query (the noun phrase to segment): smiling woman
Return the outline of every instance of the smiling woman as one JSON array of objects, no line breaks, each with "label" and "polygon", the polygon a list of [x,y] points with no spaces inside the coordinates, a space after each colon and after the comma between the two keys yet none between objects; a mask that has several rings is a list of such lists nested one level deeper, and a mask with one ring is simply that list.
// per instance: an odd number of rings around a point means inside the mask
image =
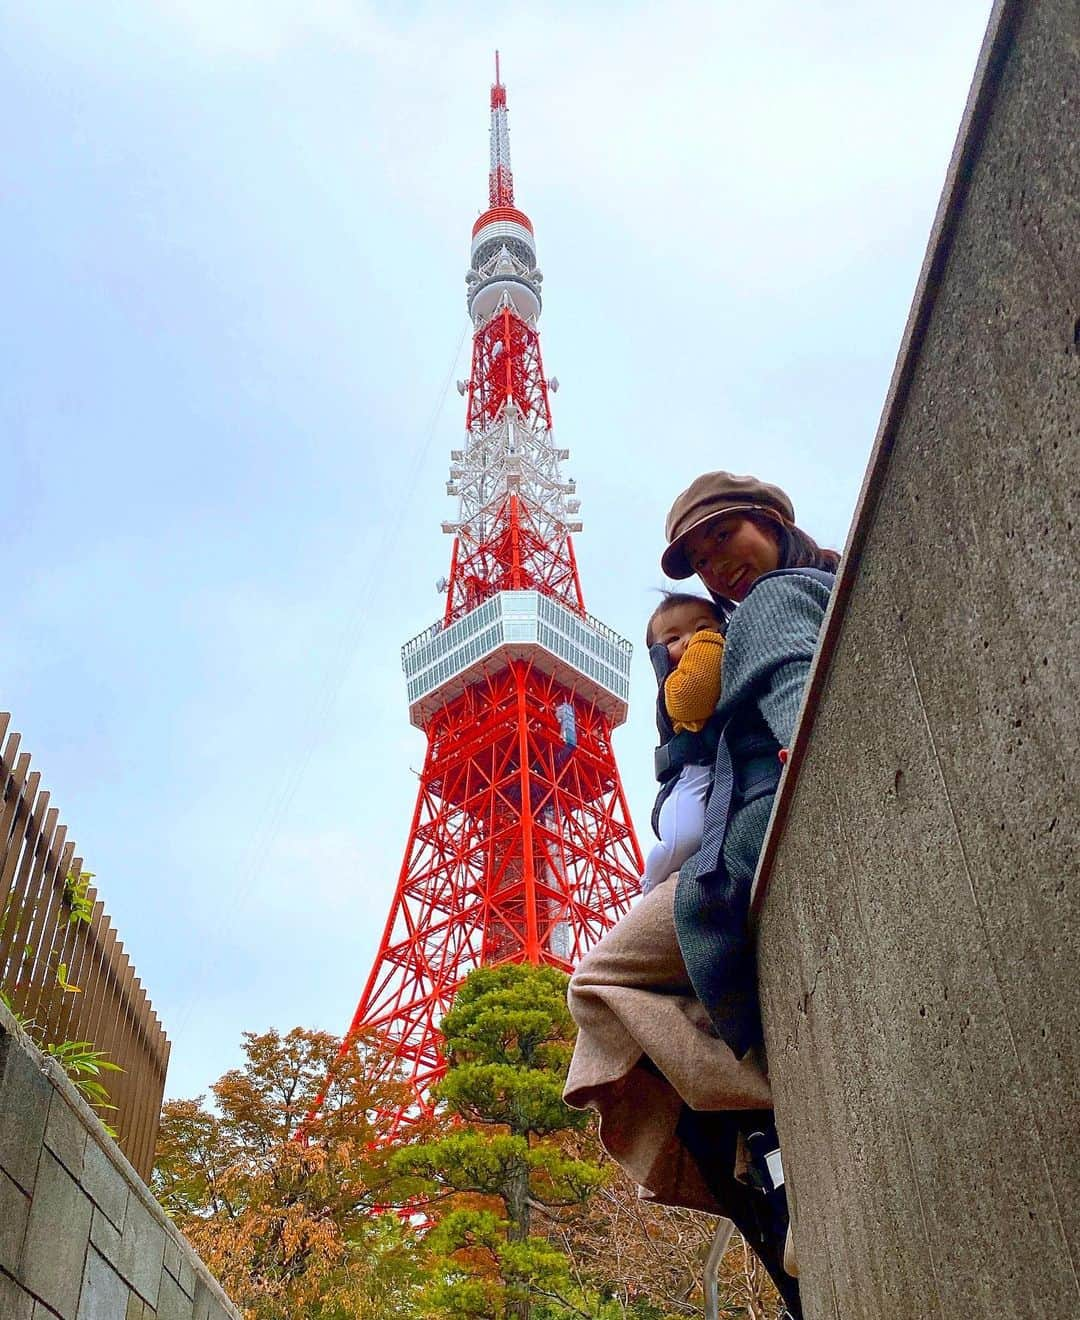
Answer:
[{"label": "smiling woman", "polygon": [[601,1141],[616,1160],[658,1201],[721,1212],[733,1220],[761,1259],[796,1320],[801,1314],[792,1258],[785,1256],[787,1209],[768,1078],[763,1070],[754,959],[747,923],[750,889],[780,775],[779,752],[789,744],[839,558],[796,527],[792,502],[781,489],[750,477],[714,471],[701,476],[676,499],[668,515],[662,568],[673,579],[698,575],[728,619],[714,720],[719,732],[700,790],[707,799],[698,852],[682,861],[675,883],[657,883],[581,962],[570,983],[570,1006],[580,1031],[564,1094],[569,1104],[599,1111]]}]

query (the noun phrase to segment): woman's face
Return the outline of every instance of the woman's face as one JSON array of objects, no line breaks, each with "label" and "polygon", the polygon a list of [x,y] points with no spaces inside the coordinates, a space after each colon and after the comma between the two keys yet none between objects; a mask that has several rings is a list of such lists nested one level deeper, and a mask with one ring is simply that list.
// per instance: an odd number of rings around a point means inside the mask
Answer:
[{"label": "woman's face", "polygon": [[692,530],[686,537],[686,552],[689,563],[706,587],[716,594],[738,602],[743,599],[758,577],[779,567],[779,539],[770,526],[745,515],[731,513],[722,515]]}]

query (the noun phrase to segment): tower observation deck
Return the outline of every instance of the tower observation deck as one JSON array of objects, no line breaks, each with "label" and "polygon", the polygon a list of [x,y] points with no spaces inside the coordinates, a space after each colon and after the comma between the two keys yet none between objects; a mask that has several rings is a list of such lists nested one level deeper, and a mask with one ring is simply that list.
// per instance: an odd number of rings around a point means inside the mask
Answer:
[{"label": "tower observation deck", "polygon": [[413,1099],[400,1118],[428,1109],[428,1088],[443,1070],[438,1025],[458,987],[472,967],[506,961],[553,965],[567,970],[627,909],[638,888],[641,860],[612,751],[611,732],[627,715],[631,645],[585,611],[572,537],[581,530],[575,487],[561,472],[569,454],[554,438],[550,398],[558,383],[545,377],[538,333],[543,284],[531,221],[515,204],[505,96],[496,55],[496,80],[491,89],[489,206],[474,223],[466,284],[473,339],[471,377],[457,386],[467,401],[464,444],[452,452],[447,494],[456,499],[456,516],[442,525],[453,540],[443,616],[402,648],[410,721],[427,735],[427,749],[403,864],[379,949],[343,1048],[362,1032],[385,1047],[411,1086]]}]

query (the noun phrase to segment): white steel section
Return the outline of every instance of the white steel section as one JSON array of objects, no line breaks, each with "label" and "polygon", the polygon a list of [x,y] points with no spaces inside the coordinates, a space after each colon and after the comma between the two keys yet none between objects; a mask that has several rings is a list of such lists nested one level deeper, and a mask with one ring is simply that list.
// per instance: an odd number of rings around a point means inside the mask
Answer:
[{"label": "white steel section", "polygon": [[523,321],[533,324],[538,320],[542,306],[540,287],[544,276],[535,266],[535,256],[527,265],[504,244],[480,265],[474,265],[466,275],[468,309],[476,328],[480,328],[502,304],[505,297]]},{"label": "white steel section", "polygon": [[526,659],[566,687],[570,692],[595,705],[617,725],[626,720],[632,645],[591,616],[578,616],[553,598],[537,591],[500,592],[448,627],[437,623],[402,647],[402,663],[406,678],[411,723],[422,729],[434,713],[486,673],[498,671],[511,659]]},{"label": "white steel section", "polygon": [[528,264],[504,243],[479,263],[475,261],[465,276],[468,303],[477,329],[486,321],[494,309],[494,304],[483,313],[474,310],[474,301],[481,287],[495,281],[502,280],[526,285],[532,292],[537,304],[536,317],[522,316],[523,321],[539,317],[540,291],[544,276],[535,263],[535,254],[531,252]]},{"label": "white steel section", "polygon": [[568,450],[556,448],[552,432],[545,426],[527,424],[514,404],[510,402],[495,421],[482,430],[467,433],[465,450],[453,451],[447,494],[459,496],[458,518],[455,523],[444,523],[444,530],[481,544],[497,529],[506,495],[513,490],[522,496],[536,532],[552,547],[569,533],[581,531],[581,523],[575,518],[581,503],[575,498],[576,482],[562,478],[561,461],[568,456]]},{"label": "white steel section", "polygon": [[493,107],[491,114],[490,145],[490,170],[493,177],[499,167],[509,176],[511,171],[510,151],[507,108],[503,105]]},{"label": "white steel section", "polygon": [[489,280],[476,288],[469,294],[468,305],[470,314],[477,323],[485,323],[501,304],[504,297],[508,299],[519,317],[523,320],[531,322],[538,320],[541,309],[541,300],[535,289],[524,280],[511,276]]},{"label": "white steel section", "polygon": [[470,258],[473,258],[482,245],[494,239],[515,239],[525,244],[535,257],[535,237],[525,226],[513,221],[498,220],[483,226],[473,238],[470,251]]},{"label": "white steel section", "polygon": [[[459,496],[457,521],[443,523],[444,531],[459,535],[467,543],[482,544],[494,528],[507,494],[517,490],[527,502],[537,532],[551,548],[560,545],[568,534],[582,529],[575,517],[580,506],[574,495],[574,482],[563,480],[560,464],[569,456],[567,450],[557,448],[552,434],[545,424],[526,420],[510,402],[491,424],[467,433],[465,449],[454,453],[447,493]],[[506,305],[525,321],[535,324],[540,312],[543,276],[533,260],[527,264],[504,244],[480,264],[472,267],[466,277],[469,307],[477,330]]]}]

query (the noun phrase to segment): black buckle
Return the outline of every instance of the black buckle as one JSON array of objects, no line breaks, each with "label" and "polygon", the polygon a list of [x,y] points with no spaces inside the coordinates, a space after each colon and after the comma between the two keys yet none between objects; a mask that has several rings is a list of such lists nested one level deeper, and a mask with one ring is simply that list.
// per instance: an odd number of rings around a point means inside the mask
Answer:
[{"label": "black buckle", "polygon": [[656,779],[663,784],[679,767],[674,764],[669,744],[663,744],[654,749],[654,771]]}]

